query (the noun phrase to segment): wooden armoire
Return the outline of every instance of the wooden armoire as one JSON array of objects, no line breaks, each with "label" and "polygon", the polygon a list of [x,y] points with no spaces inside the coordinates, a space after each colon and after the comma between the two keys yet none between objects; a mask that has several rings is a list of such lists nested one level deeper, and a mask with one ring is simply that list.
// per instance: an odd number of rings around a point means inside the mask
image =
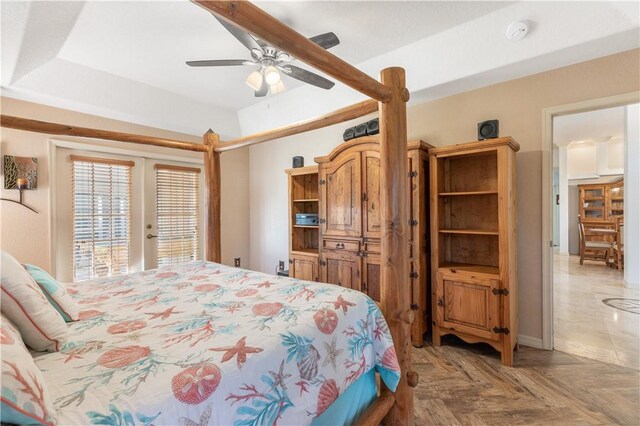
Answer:
[{"label": "wooden armoire", "polygon": [[438,347],[442,335],[453,334],[470,343],[485,342],[500,351],[503,365],[513,365],[513,351],[517,344],[518,328],[516,252],[516,171],[515,156],[520,146],[510,136],[488,140],[430,149],[432,266],[433,343]]},{"label": "wooden armoire", "polygon": [[[368,136],[351,140],[338,146],[327,156],[314,158],[319,165],[319,200],[320,242],[319,247],[320,281],[335,284],[365,292],[374,300],[380,301],[380,270],[381,236],[379,140],[377,136]],[[412,307],[416,312],[416,318],[412,325],[412,341],[414,346],[423,346],[423,337],[431,320],[428,300],[430,289],[428,193],[429,189],[428,152],[430,146],[422,140],[408,142],[408,166],[411,192],[410,205],[412,231],[410,235]]]}]

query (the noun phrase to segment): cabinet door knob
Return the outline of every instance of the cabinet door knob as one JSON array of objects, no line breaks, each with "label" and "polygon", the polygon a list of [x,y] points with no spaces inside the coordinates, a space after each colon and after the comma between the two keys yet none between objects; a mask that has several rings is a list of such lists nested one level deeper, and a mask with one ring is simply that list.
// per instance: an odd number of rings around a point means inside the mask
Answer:
[{"label": "cabinet door knob", "polygon": [[437,302],[437,306],[442,307],[444,306],[444,302],[442,298],[439,298]]}]

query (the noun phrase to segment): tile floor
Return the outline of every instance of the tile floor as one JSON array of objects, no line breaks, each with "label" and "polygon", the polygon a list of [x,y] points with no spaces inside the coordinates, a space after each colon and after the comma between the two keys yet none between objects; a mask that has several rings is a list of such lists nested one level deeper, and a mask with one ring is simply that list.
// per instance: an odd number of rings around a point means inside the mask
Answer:
[{"label": "tile floor", "polygon": [[[640,290],[631,288],[625,288],[622,273],[614,269],[606,268],[602,262],[585,261],[583,266],[579,264],[579,257],[556,254],[554,260],[554,349],[597,360],[640,370],[640,315],[637,307],[640,302]],[[626,302],[613,300],[612,303],[621,302],[625,308],[635,310],[636,314],[609,306],[602,301],[609,298],[617,298],[634,299]]]}]

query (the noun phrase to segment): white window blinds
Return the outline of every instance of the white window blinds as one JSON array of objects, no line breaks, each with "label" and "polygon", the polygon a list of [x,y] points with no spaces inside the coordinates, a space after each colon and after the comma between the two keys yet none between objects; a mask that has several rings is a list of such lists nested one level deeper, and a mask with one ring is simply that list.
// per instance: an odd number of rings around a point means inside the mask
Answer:
[{"label": "white window blinds", "polygon": [[78,281],[127,274],[129,270],[131,208],[131,172],[135,162],[98,158],[84,157],[72,155],[73,211],[73,261],[74,281]]},{"label": "white window blinds", "polygon": [[157,262],[158,266],[180,263],[198,258],[199,194],[199,177],[200,169],[196,168],[156,164],[156,196],[157,204],[156,208],[157,228]]}]

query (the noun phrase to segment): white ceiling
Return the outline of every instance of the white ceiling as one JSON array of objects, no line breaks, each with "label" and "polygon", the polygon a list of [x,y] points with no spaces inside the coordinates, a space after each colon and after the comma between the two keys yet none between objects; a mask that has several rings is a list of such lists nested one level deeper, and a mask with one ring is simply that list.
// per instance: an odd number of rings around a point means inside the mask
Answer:
[{"label": "white ceiling", "polygon": [[[184,64],[184,60],[207,59],[250,59],[249,52],[218,23],[211,14],[189,2],[163,2],[150,4],[146,2],[91,2],[86,4],[57,57],[65,60],[176,93],[200,101],[236,111],[259,101],[245,83],[245,79],[253,69],[249,67],[191,68]],[[258,2],[259,6],[308,37],[333,30],[342,42],[331,51],[351,63],[358,63],[507,5],[499,2],[465,2],[461,4],[442,2],[330,2]],[[304,84],[286,77],[285,83],[289,89]]]},{"label": "white ceiling", "polygon": [[[257,99],[244,81],[251,67],[197,69],[186,67],[184,60],[246,58],[248,53],[207,11],[187,1],[23,2],[1,1],[2,69],[2,94],[75,110],[198,135],[209,127],[228,137],[304,119],[349,104],[362,96],[339,83],[329,92],[286,78],[287,92]],[[263,9],[308,37],[333,30],[342,41],[332,52],[374,76],[383,66],[404,65],[413,99],[429,99],[638,47],[638,2],[550,2],[311,1],[256,2]],[[520,43],[511,43],[503,36],[507,25],[517,19],[528,19],[532,25],[531,34]]]},{"label": "white ceiling", "polygon": [[600,142],[618,139],[624,137],[625,130],[625,107],[616,107],[556,117],[553,122],[553,141],[555,145],[561,146],[566,145],[572,142]]}]

